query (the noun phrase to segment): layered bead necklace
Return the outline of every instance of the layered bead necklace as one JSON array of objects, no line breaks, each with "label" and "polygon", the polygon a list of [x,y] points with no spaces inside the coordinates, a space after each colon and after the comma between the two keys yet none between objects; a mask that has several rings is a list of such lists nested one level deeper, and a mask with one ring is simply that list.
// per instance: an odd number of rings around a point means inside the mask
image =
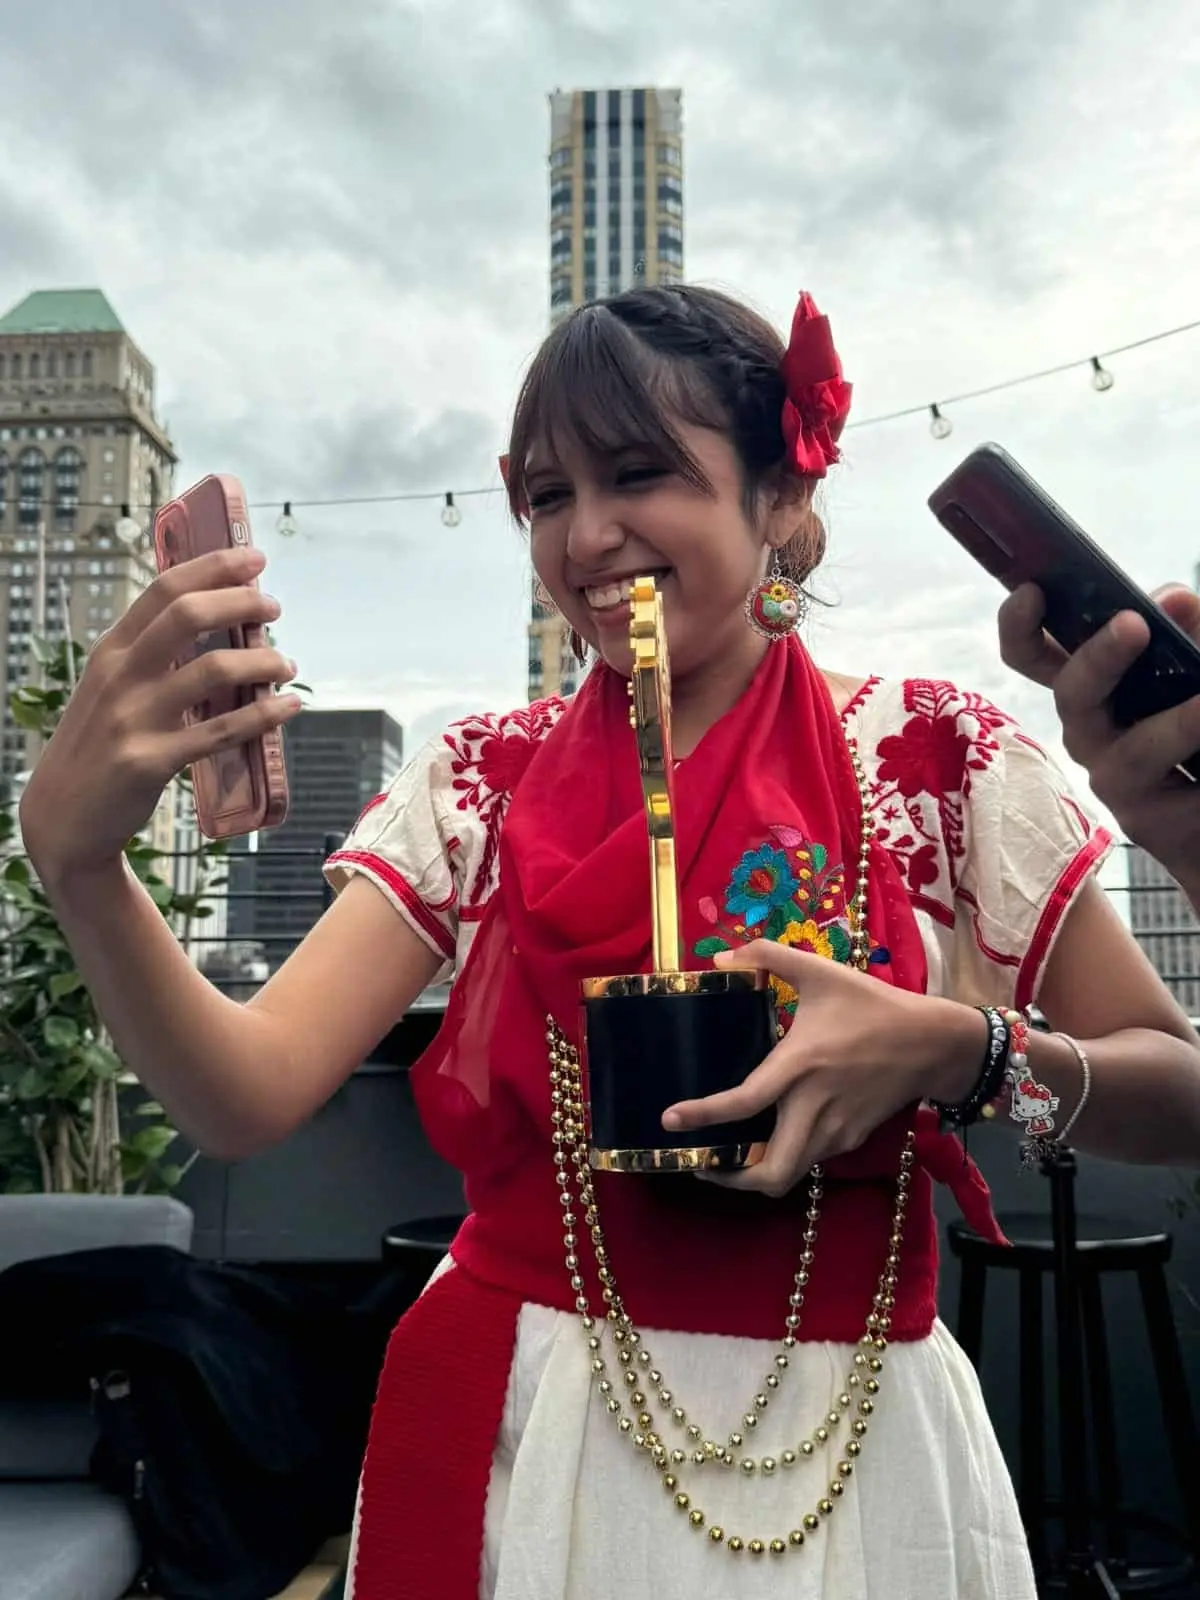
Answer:
[{"label": "layered bead necklace", "polygon": [[[587,1118],[580,1055],[552,1018],[547,1019],[555,1169],[563,1224],[564,1262],[586,1342],[591,1379],[619,1434],[652,1463],[673,1508],[691,1530],[733,1556],[778,1557],[803,1548],[846,1494],[874,1412],[890,1325],[914,1155],[914,1134],[910,1131],[903,1150],[886,1253],[869,1314],[841,1389],[811,1433],[775,1454],[755,1455],[750,1444],[790,1369],[816,1246],[823,1194],[822,1168],[814,1164],[809,1176],[802,1246],[784,1321],[784,1331],[770,1369],[744,1411],[741,1424],[723,1443],[694,1420],[663,1374],[625,1308],[609,1259],[588,1158]],[[694,1475],[710,1476],[716,1466],[752,1479],[771,1479],[817,1457],[832,1442],[838,1458],[825,1490],[795,1524],[766,1539],[728,1530],[697,1504],[691,1485]],[[864,973],[868,965],[867,891],[872,827],[866,778],[855,743],[847,741],[861,801],[861,829],[855,895],[846,903],[851,945],[850,964]],[[588,1235],[597,1267],[605,1311],[597,1318],[590,1309],[579,1251],[581,1223]]]}]

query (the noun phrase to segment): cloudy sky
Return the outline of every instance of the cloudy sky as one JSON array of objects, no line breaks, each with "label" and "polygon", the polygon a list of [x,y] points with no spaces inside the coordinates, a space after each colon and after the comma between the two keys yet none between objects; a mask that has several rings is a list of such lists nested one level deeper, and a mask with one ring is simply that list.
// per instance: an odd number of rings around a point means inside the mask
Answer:
[{"label": "cloudy sky", "polygon": [[[638,0],[49,0],[7,8],[0,57],[0,303],[38,287],[99,284],[157,368],[161,403],[181,455],[180,484],[214,469],[240,474],[257,503],[492,486],[518,377],[546,326],[548,90],[660,83],[684,88],[688,277],[736,290],[784,324],[802,284],[830,311],[862,419],[1122,344],[1200,315],[1200,34],[1180,0],[864,1],[837,7],[763,0],[755,7]],[[992,588],[924,510],[925,496],[973,443],[999,439],[1143,582],[1190,575],[1200,550],[1200,333],[1113,360],[1116,388],[1098,397],[1080,372],[953,409],[954,436],[935,444],[922,417],[855,431],[825,504],[831,535],[816,653],[839,670],[945,674],[996,696],[1045,737],[1053,726],[1042,697],[1008,678],[995,657]],[[282,543],[265,508],[255,521],[285,613],[281,634],[322,704],[385,704],[419,738],[450,717],[524,699],[527,569],[525,550],[495,495],[464,498],[462,526],[444,530],[436,504],[297,509],[305,537]]]}]

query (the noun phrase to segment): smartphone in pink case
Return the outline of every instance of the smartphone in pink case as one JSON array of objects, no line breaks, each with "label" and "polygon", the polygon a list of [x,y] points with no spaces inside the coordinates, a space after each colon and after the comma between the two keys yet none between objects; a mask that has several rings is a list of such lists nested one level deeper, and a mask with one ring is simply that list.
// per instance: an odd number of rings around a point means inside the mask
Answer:
[{"label": "smartphone in pink case", "polygon": [[[243,744],[201,758],[190,767],[198,826],[204,835],[213,840],[244,835],[281,824],[287,816],[289,798],[282,730],[276,727]],[[156,563],[159,573],[213,551],[253,543],[242,483],[232,476],[209,475],[162,508],[155,518],[154,539]],[[276,692],[271,684],[248,687],[232,686],[215,691],[208,701],[186,712],[186,720],[192,724],[233,711],[255,699],[263,699]],[[189,660],[206,650],[256,648],[267,642],[262,626],[239,626],[214,632],[196,646]]]}]

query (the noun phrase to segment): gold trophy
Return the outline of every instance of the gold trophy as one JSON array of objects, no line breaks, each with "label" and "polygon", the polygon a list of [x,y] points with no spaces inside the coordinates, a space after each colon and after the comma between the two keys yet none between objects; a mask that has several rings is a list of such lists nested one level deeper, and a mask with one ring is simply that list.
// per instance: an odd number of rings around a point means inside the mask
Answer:
[{"label": "gold trophy", "polygon": [[650,973],[589,978],[582,981],[583,1033],[589,1119],[589,1158],[592,1169],[628,1173],[668,1173],[739,1169],[758,1161],[775,1123],[773,1107],[749,1121],[672,1134],[662,1127],[662,1113],[674,1103],[710,1095],[740,1084],[773,1048],[776,1038],[772,995],[763,974],[750,971],[683,971],[675,847],[670,675],[661,596],[652,577],[636,579],[631,600],[631,721],[636,736],[649,841],[649,883],[652,913],[653,969]]}]

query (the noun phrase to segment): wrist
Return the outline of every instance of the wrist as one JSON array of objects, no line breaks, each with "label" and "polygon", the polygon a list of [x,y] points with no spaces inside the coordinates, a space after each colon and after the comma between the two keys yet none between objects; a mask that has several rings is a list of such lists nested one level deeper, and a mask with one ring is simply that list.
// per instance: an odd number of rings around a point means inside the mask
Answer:
[{"label": "wrist", "polygon": [[30,851],[30,861],[52,905],[61,910],[78,905],[84,907],[98,900],[107,900],[126,879],[127,865],[124,854],[101,860],[70,860],[52,855],[35,855]]},{"label": "wrist", "polygon": [[957,1105],[966,1099],[978,1082],[986,1057],[989,1033],[987,1019],[978,1009],[956,1001],[938,998],[929,1000],[929,1005],[938,1009],[928,1017],[930,1047],[920,1085],[921,1098]]}]

